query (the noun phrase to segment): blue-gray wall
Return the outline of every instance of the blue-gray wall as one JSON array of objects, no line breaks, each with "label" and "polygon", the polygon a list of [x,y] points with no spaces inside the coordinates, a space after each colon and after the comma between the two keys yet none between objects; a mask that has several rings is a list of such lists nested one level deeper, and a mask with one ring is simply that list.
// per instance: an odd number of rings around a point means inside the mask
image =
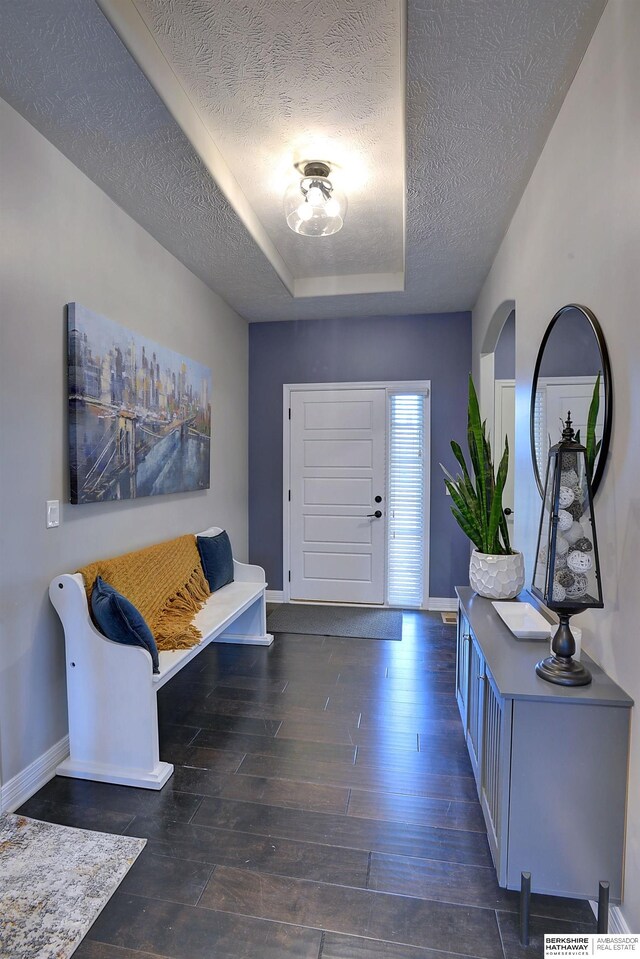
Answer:
[{"label": "blue-gray wall", "polygon": [[539,375],[544,377],[565,376],[593,376],[602,371],[603,365],[595,335],[589,322],[581,312],[572,309],[566,313],[557,321],[547,342]]},{"label": "blue-gray wall", "polygon": [[270,589],[282,589],[282,471],[283,451],[282,420],[283,384],[301,383],[431,380],[431,511],[430,596],[453,597],[454,586],[468,582],[469,543],[452,518],[439,464],[455,466],[448,442],[454,437],[464,445],[466,434],[467,377],[471,366],[471,313],[462,313],[258,323],[249,326],[249,559],[265,568]]}]

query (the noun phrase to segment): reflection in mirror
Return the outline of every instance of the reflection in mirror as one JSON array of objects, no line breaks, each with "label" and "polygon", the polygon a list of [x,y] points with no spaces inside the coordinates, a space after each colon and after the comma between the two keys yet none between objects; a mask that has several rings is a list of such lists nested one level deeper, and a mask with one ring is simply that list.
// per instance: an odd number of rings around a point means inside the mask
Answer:
[{"label": "reflection in mirror", "polygon": [[607,351],[599,324],[593,313],[585,307],[570,305],[560,310],[551,321],[540,348],[534,375],[531,408],[531,442],[534,470],[539,490],[542,495],[542,480],[545,474],[549,448],[561,440],[564,421],[570,411],[574,429],[579,433],[579,441],[586,446],[588,415],[599,373],[599,408],[595,431],[597,443],[602,441],[595,460],[592,488],[597,489],[604,467],[611,425],[611,379]]},{"label": "reflection in mirror", "polygon": [[507,522],[510,537],[513,537],[515,492],[514,488],[515,422],[515,308],[509,314],[500,333],[494,352],[494,424],[493,435],[494,451],[498,456],[502,452],[506,436],[509,445],[510,459],[503,496],[503,507]]}]

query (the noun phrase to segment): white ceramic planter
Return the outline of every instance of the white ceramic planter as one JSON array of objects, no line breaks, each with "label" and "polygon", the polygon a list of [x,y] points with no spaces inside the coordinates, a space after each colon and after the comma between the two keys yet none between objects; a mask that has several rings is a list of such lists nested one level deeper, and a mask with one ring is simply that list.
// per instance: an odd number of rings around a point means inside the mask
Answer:
[{"label": "white ceramic planter", "polygon": [[524,561],[523,553],[518,552],[508,555],[483,554],[474,549],[471,555],[469,574],[470,585],[481,596],[492,599],[501,600],[513,599],[524,587],[525,578]]}]

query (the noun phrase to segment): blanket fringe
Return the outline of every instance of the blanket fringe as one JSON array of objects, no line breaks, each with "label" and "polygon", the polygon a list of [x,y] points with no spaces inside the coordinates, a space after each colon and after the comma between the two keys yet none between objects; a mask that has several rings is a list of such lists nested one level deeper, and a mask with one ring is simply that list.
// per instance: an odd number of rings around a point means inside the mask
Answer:
[{"label": "blanket fringe", "polygon": [[160,614],[155,625],[155,634],[156,644],[159,650],[192,648],[202,640],[202,633],[191,622],[195,614],[200,610],[210,594],[208,583],[201,570],[194,569],[187,584],[172,596]]}]

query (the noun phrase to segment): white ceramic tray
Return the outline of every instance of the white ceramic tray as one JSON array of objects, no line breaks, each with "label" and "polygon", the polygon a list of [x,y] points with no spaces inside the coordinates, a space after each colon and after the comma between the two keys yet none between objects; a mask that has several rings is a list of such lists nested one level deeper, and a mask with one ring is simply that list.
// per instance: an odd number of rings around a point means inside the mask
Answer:
[{"label": "white ceramic tray", "polygon": [[511,632],[519,639],[548,639],[551,633],[552,625],[530,603],[524,602],[493,601],[492,604]]}]

